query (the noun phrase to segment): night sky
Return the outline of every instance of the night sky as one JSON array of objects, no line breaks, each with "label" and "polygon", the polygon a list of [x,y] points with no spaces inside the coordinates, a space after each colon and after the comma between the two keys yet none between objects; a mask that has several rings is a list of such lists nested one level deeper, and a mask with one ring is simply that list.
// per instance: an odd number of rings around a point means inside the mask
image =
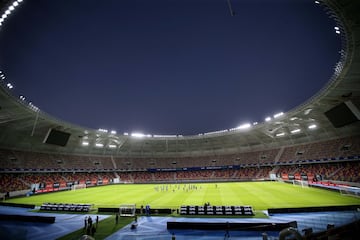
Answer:
[{"label": "night sky", "polygon": [[60,119],[86,127],[112,129],[119,133],[141,132],[147,134],[176,134],[189,135],[237,127],[246,122],[263,122],[265,117],[281,111],[286,112],[302,103],[315,94],[329,81],[336,63],[340,57],[340,36],[336,34],[334,21],[328,18],[321,6],[309,0],[231,0],[234,16],[230,14],[227,0],[51,0],[25,0],[6,21],[0,32],[0,68],[15,87],[13,91],[16,96],[21,94],[42,110]]}]

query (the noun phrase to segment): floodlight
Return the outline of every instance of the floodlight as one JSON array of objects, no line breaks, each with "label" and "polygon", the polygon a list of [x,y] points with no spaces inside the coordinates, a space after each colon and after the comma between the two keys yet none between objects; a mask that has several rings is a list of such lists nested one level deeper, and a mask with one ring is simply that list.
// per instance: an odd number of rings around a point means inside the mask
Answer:
[{"label": "floodlight", "polygon": [[19,5],[18,1],[14,1],[13,6],[16,7]]},{"label": "floodlight", "polygon": [[338,34],[340,34],[340,31],[338,30],[334,31]]},{"label": "floodlight", "polygon": [[95,146],[98,147],[103,147],[105,145],[101,143],[96,143]]},{"label": "floodlight", "polygon": [[254,126],[258,124],[258,122],[253,122],[253,124]]},{"label": "floodlight", "polygon": [[283,115],[285,113],[281,112],[280,113],[274,114],[273,117],[276,118],[277,118]]},{"label": "floodlight", "polygon": [[12,11],[16,8],[15,7],[11,5],[11,7],[10,5],[8,9],[11,11]]},{"label": "floodlight", "polygon": [[83,147],[84,146],[88,146],[89,144],[89,142],[82,142]]},{"label": "floodlight", "polygon": [[6,15],[10,15],[11,11],[10,10],[6,10],[5,13]]},{"label": "floodlight", "polygon": [[340,30],[339,27],[335,26],[334,29],[336,30]]},{"label": "floodlight", "polygon": [[316,4],[320,4],[320,2],[319,1],[315,1]]},{"label": "floodlight", "polygon": [[113,144],[109,144],[109,146],[108,144],[109,148],[116,148],[117,146]]},{"label": "floodlight", "polygon": [[294,134],[294,133],[298,133],[302,130],[300,129],[295,129],[290,132]]},{"label": "floodlight", "polygon": [[247,123],[243,124],[237,127],[237,129],[247,129],[251,127],[251,124],[250,123]]},{"label": "floodlight", "polygon": [[131,133],[131,134],[132,137],[136,137],[141,138],[146,136],[142,133],[138,133],[134,132],[136,133]]},{"label": "floodlight", "polygon": [[24,102],[25,98],[23,95],[21,95],[19,96],[20,100],[23,100]]},{"label": "floodlight", "polygon": [[271,120],[271,117],[266,117],[265,120],[267,122]]},{"label": "floodlight", "polygon": [[12,87],[14,86],[10,83],[6,83],[8,84],[6,86],[10,89],[14,88]]},{"label": "floodlight", "polygon": [[154,138],[168,138],[177,137],[177,135],[153,135]]},{"label": "floodlight", "polygon": [[276,137],[280,137],[285,135],[285,133],[284,132],[276,134]]},{"label": "floodlight", "polygon": [[308,127],[309,129],[313,129],[317,128],[317,125],[315,124],[310,125]]},{"label": "floodlight", "polygon": [[100,132],[107,133],[108,131],[108,130],[101,128],[99,128],[98,131]]},{"label": "floodlight", "polygon": [[117,131],[113,130],[112,129],[110,133],[115,135],[116,133],[117,135]]}]

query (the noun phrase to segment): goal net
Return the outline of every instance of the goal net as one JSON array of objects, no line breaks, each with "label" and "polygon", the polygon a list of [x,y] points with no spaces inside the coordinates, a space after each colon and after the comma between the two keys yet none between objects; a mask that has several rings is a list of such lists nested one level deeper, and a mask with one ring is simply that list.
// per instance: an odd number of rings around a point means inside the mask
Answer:
[{"label": "goal net", "polygon": [[71,186],[71,190],[75,190],[73,191],[86,188],[86,184],[76,184]]},{"label": "goal net", "polygon": [[136,204],[123,204],[125,205],[120,205],[119,210],[120,216],[135,216],[136,212]]},{"label": "goal net", "polygon": [[346,195],[351,196],[360,197],[360,188],[354,187],[341,187],[340,190],[340,194],[342,195]]},{"label": "goal net", "polygon": [[300,186],[304,188],[305,187],[309,187],[308,181],[300,180],[293,180],[293,185]]}]

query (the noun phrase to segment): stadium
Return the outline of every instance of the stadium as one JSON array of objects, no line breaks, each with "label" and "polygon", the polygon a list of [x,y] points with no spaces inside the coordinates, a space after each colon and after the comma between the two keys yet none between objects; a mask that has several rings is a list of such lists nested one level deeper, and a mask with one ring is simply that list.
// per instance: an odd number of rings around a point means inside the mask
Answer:
[{"label": "stadium", "polygon": [[[341,38],[341,59],[336,64],[331,78],[326,85],[304,103],[287,112],[275,114],[264,122],[193,135],[168,135],[122,134],[106,129],[91,129],[58,119],[42,111],[23,96],[16,96],[13,91],[14,86],[0,66],[0,201],[0,235],[2,239],[195,239],[358,239],[360,226],[360,57],[360,3],[355,0],[314,0],[336,24],[334,30]],[[23,1],[0,0],[0,31],[12,13],[22,6]]]}]

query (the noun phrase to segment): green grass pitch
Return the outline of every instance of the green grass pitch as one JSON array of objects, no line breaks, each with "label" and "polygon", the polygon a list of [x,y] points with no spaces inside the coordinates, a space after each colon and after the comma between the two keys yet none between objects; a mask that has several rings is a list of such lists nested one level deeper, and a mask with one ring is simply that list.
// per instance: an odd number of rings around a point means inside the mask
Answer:
[{"label": "green grass pitch", "polygon": [[321,206],[353,205],[360,204],[360,198],[348,196],[344,196],[337,192],[321,189],[309,187],[305,188],[284,183],[276,182],[232,182],[228,183],[201,183],[179,184],[124,184],[103,186],[71,191],[66,191],[44,194],[40,194],[28,197],[9,199],[8,202],[40,205],[45,202],[62,203],[87,203],[94,204],[95,207],[117,207],[122,204],[136,204],[137,207],[148,204],[153,208],[170,208],[175,209],[182,205],[202,205],[207,202],[213,205],[250,205],[256,210],[265,210],[269,208],[277,208],[298,207]]}]

